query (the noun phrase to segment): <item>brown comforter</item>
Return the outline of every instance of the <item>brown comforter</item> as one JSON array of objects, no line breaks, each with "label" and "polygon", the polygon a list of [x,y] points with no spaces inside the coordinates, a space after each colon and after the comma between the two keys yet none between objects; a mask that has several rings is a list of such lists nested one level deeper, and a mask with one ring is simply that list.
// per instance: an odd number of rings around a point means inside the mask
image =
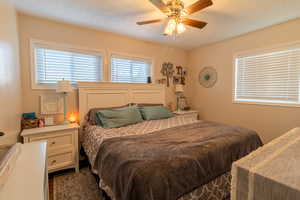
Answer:
[{"label": "brown comforter", "polygon": [[222,174],[230,170],[232,162],[233,162],[248,154],[262,145],[260,138],[255,132],[244,128],[234,127],[212,122],[201,121],[196,123],[167,129],[148,134],[111,138],[104,141],[100,148],[96,160],[98,168],[98,173],[103,180],[113,191],[117,200],[175,200],[185,194],[202,185],[207,183]]}]

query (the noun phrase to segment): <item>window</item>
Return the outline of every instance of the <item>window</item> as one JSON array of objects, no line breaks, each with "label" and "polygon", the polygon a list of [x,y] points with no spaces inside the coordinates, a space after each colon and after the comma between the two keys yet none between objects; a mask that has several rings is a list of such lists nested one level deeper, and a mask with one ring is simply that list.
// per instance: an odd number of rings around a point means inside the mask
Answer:
[{"label": "window", "polygon": [[283,104],[287,105],[296,104],[300,104],[299,92],[300,76],[300,47],[295,47],[291,48],[283,48],[259,54],[247,56],[238,56],[235,60],[235,84],[234,99],[236,102],[240,102],[270,104]]},{"label": "window", "polygon": [[78,81],[99,82],[102,80],[102,56],[98,55],[94,52],[85,50],[81,50],[66,48],[61,48],[57,49],[55,45],[43,45],[35,44],[33,49],[34,55],[34,71],[34,85],[53,85],[57,83],[57,81],[64,79],[65,80],[69,80],[72,84],[76,84]]},{"label": "window", "polygon": [[140,83],[147,83],[147,77],[151,76],[150,67],[151,69],[151,62],[140,60],[131,59],[118,57],[113,55],[111,58],[111,81],[114,82],[119,82]]}]

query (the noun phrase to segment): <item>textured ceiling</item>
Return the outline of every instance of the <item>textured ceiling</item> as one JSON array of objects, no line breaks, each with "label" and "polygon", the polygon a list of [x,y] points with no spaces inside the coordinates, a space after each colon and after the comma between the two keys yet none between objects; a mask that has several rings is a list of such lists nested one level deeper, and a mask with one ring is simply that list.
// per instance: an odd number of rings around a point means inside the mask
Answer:
[{"label": "textured ceiling", "polygon": [[[161,43],[177,46],[187,49],[191,49],[206,44],[226,39],[292,19],[300,17],[300,0],[213,0],[214,5],[192,15],[191,18],[198,19],[209,23],[204,29],[200,30],[190,27],[188,27],[187,31],[176,38],[168,37],[162,35],[164,23],[159,23],[141,26],[135,24],[139,21],[164,17],[162,13],[147,0],[13,0],[17,8],[23,12],[33,15],[98,29],[127,35],[146,40]],[[183,0],[187,6],[196,0]]]}]

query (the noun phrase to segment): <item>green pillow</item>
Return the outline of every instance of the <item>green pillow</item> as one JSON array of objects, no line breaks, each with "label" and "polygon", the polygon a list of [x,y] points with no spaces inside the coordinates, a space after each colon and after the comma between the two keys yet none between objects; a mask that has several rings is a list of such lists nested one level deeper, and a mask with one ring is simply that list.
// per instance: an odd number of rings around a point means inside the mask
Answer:
[{"label": "green pillow", "polygon": [[99,125],[103,127],[104,128],[115,128],[124,126],[141,122],[143,121],[143,119],[137,107],[135,106],[132,106],[123,108],[116,109],[112,109],[102,110],[97,112],[96,115],[98,119],[97,121],[97,125]]},{"label": "green pillow", "polygon": [[142,115],[144,120],[155,120],[167,118],[173,117],[175,115],[169,109],[163,106],[145,106],[143,107],[139,107],[139,109]]}]

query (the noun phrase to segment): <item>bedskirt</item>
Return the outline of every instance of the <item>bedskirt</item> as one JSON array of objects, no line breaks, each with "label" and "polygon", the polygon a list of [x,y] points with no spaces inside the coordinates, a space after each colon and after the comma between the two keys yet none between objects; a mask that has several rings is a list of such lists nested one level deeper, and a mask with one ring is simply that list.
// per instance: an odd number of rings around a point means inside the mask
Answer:
[{"label": "bedskirt", "polygon": [[[232,173],[228,172],[224,174],[211,181],[208,183],[197,188],[191,192],[184,195],[177,200],[224,200],[229,198],[230,196],[230,190],[231,174]],[[112,191],[109,186],[104,183],[102,179],[100,179],[99,187],[107,193],[107,194],[111,199],[112,200],[116,200]]]}]

